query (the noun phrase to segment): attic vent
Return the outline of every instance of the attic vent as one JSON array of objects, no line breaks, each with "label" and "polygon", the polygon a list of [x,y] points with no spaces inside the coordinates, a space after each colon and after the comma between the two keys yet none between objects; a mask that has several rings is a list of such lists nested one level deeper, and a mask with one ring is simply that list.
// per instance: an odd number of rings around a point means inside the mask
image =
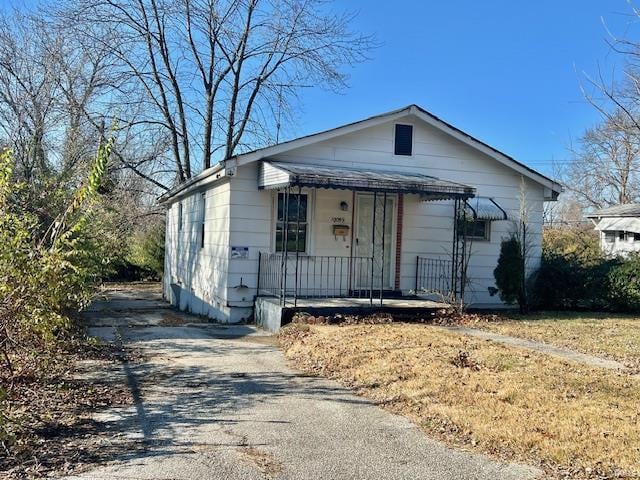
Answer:
[{"label": "attic vent", "polygon": [[395,155],[412,156],[412,149],[413,125],[397,124],[395,126],[395,146],[394,151]]}]

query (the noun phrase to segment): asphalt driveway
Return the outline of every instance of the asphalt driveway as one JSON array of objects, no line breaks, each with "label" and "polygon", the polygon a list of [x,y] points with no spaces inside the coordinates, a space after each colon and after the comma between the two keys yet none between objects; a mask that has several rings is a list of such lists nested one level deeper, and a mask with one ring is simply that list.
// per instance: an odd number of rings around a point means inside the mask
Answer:
[{"label": "asphalt driveway", "polygon": [[144,292],[113,292],[92,310],[89,317],[92,333],[108,341],[120,342],[143,351],[142,360],[123,363],[121,372],[109,373],[120,377],[130,386],[135,403],[131,408],[113,409],[96,417],[112,433],[105,447],[119,452],[109,464],[93,468],[73,478],[94,479],[264,479],[518,479],[535,478],[538,472],[525,466],[503,464],[484,456],[456,450],[430,439],[408,420],[385,411],[331,381],[303,376],[289,369],[271,337],[245,326],[228,328],[197,323],[197,319],[168,310],[156,299],[149,300]]}]

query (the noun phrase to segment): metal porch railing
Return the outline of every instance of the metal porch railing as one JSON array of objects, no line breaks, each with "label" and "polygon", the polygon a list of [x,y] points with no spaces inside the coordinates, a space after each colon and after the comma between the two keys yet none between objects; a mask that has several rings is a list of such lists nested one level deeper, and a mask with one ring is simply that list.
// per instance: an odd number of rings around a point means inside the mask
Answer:
[{"label": "metal porch railing", "polygon": [[415,288],[416,294],[432,294],[439,297],[452,299],[456,297],[455,279],[456,273],[454,269],[454,262],[450,260],[418,256],[416,266],[416,275]]},{"label": "metal porch railing", "polygon": [[349,297],[368,298],[379,297],[381,277],[374,259],[370,257],[324,256],[295,255],[291,254],[284,256],[279,253],[261,253],[259,255],[258,286],[258,295],[276,297],[282,300],[302,298],[344,298]]}]

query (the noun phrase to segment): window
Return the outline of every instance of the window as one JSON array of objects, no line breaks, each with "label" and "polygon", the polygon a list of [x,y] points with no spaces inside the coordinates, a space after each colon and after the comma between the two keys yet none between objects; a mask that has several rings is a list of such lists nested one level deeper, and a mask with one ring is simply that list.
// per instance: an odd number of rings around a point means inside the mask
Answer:
[{"label": "window", "polygon": [[615,243],[615,239],[616,237],[615,232],[605,232],[604,236],[606,244],[607,243]]},{"label": "window", "polygon": [[178,205],[178,231],[181,231],[183,227],[183,206],[181,201]]},{"label": "window", "polygon": [[619,231],[618,234],[618,238],[620,241],[624,241],[625,237],[625,232],[623,231]]},{"label": "window", "polygon": [[640,241],[640,233],[635,233],[633,234],[634,240],[636,242]]},{"label": "window", "polygon": [[201,202],[200,221],[199,225],[200,233],[200,248],[204,248],[205,240],[205,231],[206,209],[206,204],[205,195],[204,192],[201,196]]},{"label": "window", "polygon": [[395,142],[394,151],[395,155],[412,156],[413,134],[413,125],[395,124]]},{"label": "window", "polygon": [[[278,193],[277,206],[276,237],[275,242],[276,252],[281,252],[285,250],[283,248],[285,232],[287,239],[287,252],[306,252],[308,227],[307,220],[308,198],[306,194],[301,194],[299,200],[297,194],[289,194],[288,205],[288,222],[284,222],[287,215],[286,197],[285,193]],[[300,208],[298,212],[298,199]]]},{"label": "window", "polygon": [[464,220],[460,219],[458,222],[458,236],[466,235],[466,239],[470,240],[485,241],[489,241],[490,237],[490,222],[486,220]]}]

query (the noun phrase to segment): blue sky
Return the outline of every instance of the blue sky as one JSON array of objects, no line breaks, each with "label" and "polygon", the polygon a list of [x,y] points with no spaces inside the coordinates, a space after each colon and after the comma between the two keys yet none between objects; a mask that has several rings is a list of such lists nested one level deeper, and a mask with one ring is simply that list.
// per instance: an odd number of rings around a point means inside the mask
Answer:
[{"label": "blue sky", "polygon": [[307,134],[413,103],[418,104],[447,121],[541,171],[550,173],[549,161],[569,158],[568,146],[587,128],[599,120],[597,112],[584,101],[580,89],[583,73],[596,74],[599,68],[609,75],[623,65],[621,59],[612,53],[606,42],[608,35],[604,23],[613,33],[640,38],[640,26],[626,0],[538,0],[534,3],[509,0],[460,0],[456,1],[416,0],[337,0],[337,6],[359,12],[354,27],[360,31],[375,33],[382,46],[374,51],[370,61],[351,70],[350,88],[341,95],[313,88],[303,92],[303,107],[298,124],[290,133],[297,135]]},{"label": "blue sky", "polygon": [[[584,130],[600,120],[600,115],[583,99],[579,84],[585,81],[584,74],[596,75],[599,69],[607,75],[621,71],[622,59],[611,51],[607,43],[607,28],[617,35],[640,40],[640,20],[632,15],[632,9],[627,0],[538,0],[534,2],[507,0],[332,0],[335,8],[359,13],[353,26],[356,31],[375,34],[380,47],[371,52],[371,60],[350,70],[350,88],[340,94],[316,88],[305,89],[301,92],[302,108],[294,125],[285,126],[281,140],[315,132],[415,103],[482,140],[547,174],[552,174],[551,161],[561,162],[570,157],[569,146]],[[0,0],[0,6],[33,6],[43,0]]]}]

